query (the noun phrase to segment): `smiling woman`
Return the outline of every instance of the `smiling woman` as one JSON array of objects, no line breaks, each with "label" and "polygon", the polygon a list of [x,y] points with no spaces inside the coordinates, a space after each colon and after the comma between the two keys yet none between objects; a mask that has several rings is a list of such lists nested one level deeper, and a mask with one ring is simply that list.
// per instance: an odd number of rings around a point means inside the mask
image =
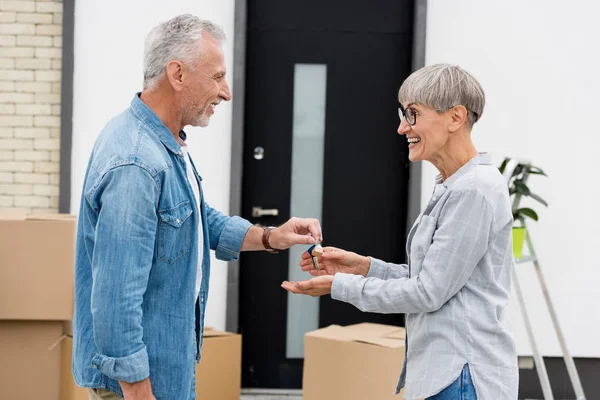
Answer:
[{"label": "smiling woman", "polygon": [[[448,168],[442,160],[447,155],[463,149],[466,157],[477,153],[470,139],[470,131],[482,114],[485,102],[485,95],[481,86],[473,76],[459,67],[443,64],[437,64],[414,72],[403,84],[398,94],[400,123],[398,134],[406,135],[409,143],[409,159],[414,162],[424,160],[432,162],[445,179],[456,165]],[[451,135],[458,140],[449,141]],[[417,127],[417,120],[422,121]],[[454,144],[453,149],[447,147]]]},{"label": "smiling woman", "polygon": [[408,237],[407,250],[408,264],[398,265],[327,246],[318,261],[322,269],[314,271],[311,256],[305,253],[300,264],[303,270],[310,272],[315,278],[302,282],[284,282],[282,287],[290,292],[318,296],[331,293],[331,298],[349,303],[366,312],[393,313],[406,313],[407,351],[404,367],[397,388],[397,393],[405,386],[405,398],[450,399],[517,399],[518,377],[516,350],[512,335],[505,324],[504,313],[511,292],[512,244],[511,234],[512,216],[508,191],[504,179],[487,155],[478,153],[471,139],[471,130],[482,114],[485,102],[484,90],[473,76],[458,66],[437,64],[415,71],[403,84],[398,95],[400,123],[397,133],[408,137],[410,161],[430,161],[439,171],[431,200],[418,218]]}]

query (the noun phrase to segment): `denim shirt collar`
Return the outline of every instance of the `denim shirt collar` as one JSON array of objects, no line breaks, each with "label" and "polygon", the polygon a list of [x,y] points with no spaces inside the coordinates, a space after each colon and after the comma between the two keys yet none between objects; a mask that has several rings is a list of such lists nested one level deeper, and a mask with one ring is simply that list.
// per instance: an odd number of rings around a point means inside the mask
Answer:
[{"label": "denim shirt collar", "polygon": [[175,139],[170,131],[160,119],[140,98],[141,92],[137,92],[131,102],[131,108],[136,117],[156,134],[164,145],[171,151],[176,154],[180,155],[182,154],[181,147],[177,140]]}]

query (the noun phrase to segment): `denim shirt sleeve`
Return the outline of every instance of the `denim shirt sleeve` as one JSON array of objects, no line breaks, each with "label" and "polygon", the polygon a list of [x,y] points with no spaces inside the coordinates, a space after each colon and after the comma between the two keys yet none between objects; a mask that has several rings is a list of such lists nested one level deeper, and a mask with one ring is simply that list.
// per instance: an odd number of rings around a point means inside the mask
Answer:
[{"label": "denim shirt sleeve", "polygon": [[390,279],[407,278],[409,277],[408,264],[398,264],[388,263],[370,256],[370,267],[366,278],[378,278],[384,280]]},{"label": "denim shirt sleeve", "polygon": [[159,197],[159,188],[153,177],[145,170],[135,165],[125,165],[114,168],[103,176],[90,199],[93,207],[98,213],[98,217],[92,264],[92,283],[91,309],[93,320],[94,339],[99,353],[92,358],[92,365],[103,374],[118,381],[135,382],[148,378],[150,374],[147,350],[143,338],[142,321],[143,317],[142,304],[152,264],[157,223],[158,219],[156,211]]},{"label": "denim shirt sleeve", "polygon": [[248,230],[252,225],[249,221],[237,216],[230,217],[225,215],[206,204],[206,211],[210,242],[210,248],[215,251],[217,259],[225,261],[238,260],[243,241]]},{"label": "denim shirt sleeve", "polygon": [[337,273],[332,284],[331,297],[354,305],[362,311],[386,313],[409,313],[437,311],[467,283],[477,265],[487,250],[494,215],[490,205],[481,193],[476,188],[451,194],[444,206],[431,244],[425,256],[420,273],[412,278],[384,279]]}]

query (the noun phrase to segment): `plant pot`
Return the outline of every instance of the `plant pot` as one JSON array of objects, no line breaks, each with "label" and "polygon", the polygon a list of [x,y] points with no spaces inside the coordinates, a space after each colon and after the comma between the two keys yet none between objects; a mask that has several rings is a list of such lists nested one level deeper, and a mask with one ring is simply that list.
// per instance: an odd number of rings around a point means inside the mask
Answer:
[{"label": "plant pot", "polygon": [[515,259],[521,259],[522,255],[523,246],[525,238],[526,230],[524,227],[512,227],[513,247],[513,252]]}]

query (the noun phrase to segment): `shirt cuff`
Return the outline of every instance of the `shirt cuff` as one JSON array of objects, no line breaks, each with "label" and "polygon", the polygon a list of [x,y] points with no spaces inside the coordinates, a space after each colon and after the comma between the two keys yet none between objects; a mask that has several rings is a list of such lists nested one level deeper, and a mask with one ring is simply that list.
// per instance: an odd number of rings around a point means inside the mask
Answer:
[{"label": "shirt cuff", "polygon": [[381,260],[377,259],[373,257],[370,257],[370,267],[366,277],[369,278],[375,277],[373,278],[385,279],[389,267],[386,265],[387,263]]},{"label": "shirt cuff", "polygon": [[148,356],[146,346],[139,351],[128,356],[124,357],[110,357],[100,354],[96,354],[92,359],[92,366],[106,376],[112,379],[132,383],[144,380],[150,376]]},{"label": "shirt cuff", "polygon": [[337,300],[349,303],[351,299],[350,300],[350,296],[354,288],[362,286],[360,282],[365,278],[359,275],[340,273],[336,273],[333,282],[331,290],[331,299]]},{"label": "shirt cuff", "polygon": [[248,221],[238,216],[234,216],[226,223],[221,233],[218,246],[217,246],[215,254],[217,259],[225,261],[238,260],[243,241],[248,230],[253,225]]}]

